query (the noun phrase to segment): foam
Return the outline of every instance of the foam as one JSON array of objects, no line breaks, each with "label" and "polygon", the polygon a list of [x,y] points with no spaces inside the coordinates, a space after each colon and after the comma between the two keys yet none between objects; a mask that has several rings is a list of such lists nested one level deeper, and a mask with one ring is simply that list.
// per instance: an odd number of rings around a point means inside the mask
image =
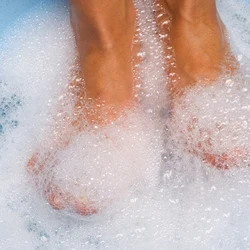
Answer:
[{"label": "foam", "polygon": [[[249,7],[237,0],[237,12],[246,19],[236,18],[235,0],[219,1],[219,6],[238,54],[247,57],[239,61],[244,65],[243,76],[232,78],[225,77],[211,87],[198,87],[187,93],[176,107],[175,119],[169,122],[167,108],[166,77],[164,71],[161,44],[155,36],[156,28],[151,12],[152,2],[137,0],[136,5],[138,9],[140,29],[138,40],[143,41],[142,55],[144,60],[139,73],[140,85],[137,92],[139,101],[138,105],[127,113],[126,116],[104,128],[88,129],[76,137],[69,146],[56,154],[54,158],[61,161],[53,168],[47,167],[39,177],[39,187],[34,189],[26,175],[24,165],[36,148],[50,148],[49,137],[62,95],[66,94],[68,84],[72,78],[72,71],[76,56],[73,37],[69,23],[67,6],[57,3],[39,5],[7,31],[1,43],[0,60],[1,93],[0,98],[6,98],[0,108],[4,107],[5,117],[1,116],[0,122],[4,128],[0,143],[0,215],[0,249],[15,249],[18,243],[18,249],[175,249],[250,249],[249,207],[250,171],[247,166],[249,158],[241,160],[235,164],[241,167],[224,171],[216,170],[186,149],[187,142],[190,148],[197,148],[197,141],[203,139],[198,132],[192,135],[192,141],[186,140],[190,134],[187,125],[194,115],[198,117],[198,125],[212,137],[212,153],[224,153],[235,147],[243,147],[249,149],[248,113],[248,75],[247,71],[248,43],[248,19]],[[76,196],[83,196],[102,209],[98,215],[86,218],[74,216],[72,211],[57,212],[51,209],[44,199],[42,190],[52,179],[65,193],[69,190]],[[225,117],[228,122],[222,130],[218,130],[218,123],[225,123]],[[63,112],[70,112],[70,103],[65,103]]]}]

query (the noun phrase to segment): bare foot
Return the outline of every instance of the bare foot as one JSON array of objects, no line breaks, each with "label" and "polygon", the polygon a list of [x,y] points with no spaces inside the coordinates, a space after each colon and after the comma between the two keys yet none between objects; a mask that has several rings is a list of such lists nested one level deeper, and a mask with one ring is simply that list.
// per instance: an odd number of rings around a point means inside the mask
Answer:
[{"label": "bare foot", "polygon": [[71,6],[71,21],[74,32],[79,53],[79,57],[80,73],[79,78],[84,79],[83,84],[72,83],[77,89],[78,100],[77,107],[86,106],[82,99],[90,101],[89,110],[83,111],[91,123],[98,123],[107,122],[119,116],[122,111],[129,106],[133,100],[133,77],[132,68],[133,46],[133,40],[135,33],[135,10],[132,0],[125,1],[113,0],[100,1],[96,0],[89,1],[85,0],[70,0]]},{"label": "bare foot", "polygon": [[[170,21],[171,25],[166,26],[165,31],[168,35],[165,43],[165,47],[172,48],[172,52],[166,49],[169,67],[168,68],[168,73],[170,80],[168,87],[171,100],[171,105],[173,109],[172,115],[175,116],[174,110],[175,104],[178,104],[180,98],[186,90],[191,88],[202,82],[206,84],[213,84],[222,73],[232,74],[237,70],[238,66],[237,62],[230,50],[226,29],[216,9],[216,4],[214,0],[165,0],[165,4],[158,0],[161,4],[161,8],[165,9],[163,17],[164,22]],[[187,150],[197,155],[206,162],[218,168],[228,169],[228,162],[234,162],[236,158],[245,155],[244,151],[237,149],[233,149],[232,152],[220,155],[215,155],[209,152],[207,142],[201,141],[198,149],[188,148]],[[188,135],[186,139],[189,140]]]},{"label": "bare foot", "polygon": [[227,38],[226,29],[217,11],[215,0],[197,0],[199,1],[191,0],[166,0],[169,12],[171,13],[170,43],[174,51],[175,66],[171,69],[175,74],[169,86],[169,90],[172,97],[177,97],[181,95],[185,89],[196,85],[199,80],[203,80],[209,84],[215,81],[223,70],[227,71],[228,74],[234,72],[237,67],[237,63],[234,57],[232,56]]},{"label": "bare foot", "polygon": [[[57,131],[59,142],[55,139],[56,143],[53,147],[53,152],[43,155],[39,152],[36,152],[27,163],[27,170],[35,179],[42,173],[48,162],[51,162],[56,151],[66,146],[70,141],[72,136],[84,129],[86,123],[82,123],[83,119],[87,120],[89,124],[105,124],[117,118],[124,110],[128,108],[134,100],[133,93],[133,86],[132,59],[135,58],[137,49],[133,45],[133,39],[135,35],[135,20],[136,14],[132,0],[70,0],[71,14],[71,22],[75,35],[77,48],[79,53],[79,74],[75,80],[71,83],[69,88],[71,93],[76,97],[75,111],[73,120],[68,120],[66,124],[62,124],[62,129]],[[62,193],[59,188],[50,183],[44,192],[49,204],[55,209],[60,210],[66,208],[71,208],[78,213],[82,215],[89,215],[97,212],[98,208],[92,207],[85,197],[74,197],[69,193]]]}]

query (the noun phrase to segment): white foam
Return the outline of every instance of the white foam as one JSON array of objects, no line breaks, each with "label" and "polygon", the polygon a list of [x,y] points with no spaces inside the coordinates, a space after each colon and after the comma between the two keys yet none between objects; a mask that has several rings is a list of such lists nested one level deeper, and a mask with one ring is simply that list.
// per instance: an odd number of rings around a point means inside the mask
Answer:
[{"label": "white foam", "polygon": [[[186,125],[194,115],[198,117],[198,127],[210,133],[213,153],[222,153],[236,147],[243,147],[249,149],[249,126],[248,103],[249,97],[247,72],[244,70],[244,78],[225,78],[213,86],[204,88],[199,87],[188,93],[176,108],[177,113],[172,123],[167,123],[165,80],[163,68],[160,43],[155,37],[156,29],[152,16],[152,2],[137,0],[136,4],[139,12],[140,38],[143,42],[144,59],[141,69],[138,107],[127,113],[126,124],[124,119],[108,126],[91,131],[84,131],[73,140],[70,145],[55,156],[61,162],[53,168],[46,168],[39,178],[41,186],[46,186],[51,178],[65,193],[69,190],[76,196],[82,196],[104,209],[96,217],[83,220],[53,211],[29,181],[24,170],[25,163],[38,145],[45,149],[49,144],[47,135],[53,125],[53,118],[57,111],[60,96],[66,92],[75,58],[74,41],[70,28],[67,8],[60,3],[39,6],[16,23],[5,35],[1,48],[1,64],[0,68],[1,86],[0,100],[4,97],[10,107],[6,116],[0,121],[4,125],[0,143],[0,236],[0,249],[31,249],[250,249],[250,219],[249,215],[250,195],[250,170],[246,167],[248,159],[236,163],[244,167],[223,171],[212,168],[186,150],[185,145],[195,148],[201,137],[199,131],[191,135]],[[227,2],[219,1],[219,6],[233,39],[239,53],[249,57],[247,48],[249,40],[247,28],[249,7],[237,0],[237,13],[246,18],[244,20],[235,18],[235,1],[229,0]],[[225,117],[228,121],[221,131],[217,125],[225,122]],[[162,128],[168,125],[168,133],[162,135]],[[18,121],[17,127],[11,125],[11,121]],[[193,138],[188,142],[188,136]],[[174,136],[169,135],[170,130]],[[241,40],[237,34],[241,34]]]}]

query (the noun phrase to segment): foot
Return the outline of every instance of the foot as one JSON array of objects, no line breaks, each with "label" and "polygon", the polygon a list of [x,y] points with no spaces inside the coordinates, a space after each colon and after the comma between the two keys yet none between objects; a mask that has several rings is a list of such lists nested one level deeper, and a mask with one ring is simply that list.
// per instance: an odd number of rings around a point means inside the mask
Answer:
[{"label": "foot", "polygon": [[[79,68],[79,72],[75,80],[71,83],[69,88],[71,92],[76,98],[74,118],[70,123],[63,124],[57,133],[59,141],[55,138],[54,152],[67,145],[72,137],[76,133],[71,131],[80,131],[85,128],[82,121],[87,119],[90,125],[94,123],[99,125],[107,123],[117,118],[126,109],[130,106],[133,101],[133,83],[132,60],[136,55],[137,48],[133,46],[133,39],[135,35],[135,19],[136,15],[134,6],[132,0],[70,0],[71,14],[71,22],[75,37],[79,56],[78,60]],[[93,208],[86,197],[74,197],[69,193],[62,193],[59,188],[50,183],[44,192],[49,204],[55,209],[60,210],[66,208],[70,208],[83,215],[89,215],[97,212],[99,208]],[[28,162],[27,167],[28,172],[35,178],[41,175],[47,164],[50,165],[54,154],[50,152],[47,157],[36,152]]]}]

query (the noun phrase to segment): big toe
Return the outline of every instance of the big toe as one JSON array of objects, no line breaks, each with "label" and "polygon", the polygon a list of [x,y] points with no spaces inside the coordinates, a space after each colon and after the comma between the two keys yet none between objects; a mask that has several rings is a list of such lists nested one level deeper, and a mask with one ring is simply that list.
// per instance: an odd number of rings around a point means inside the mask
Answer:
[{"label": "big toe", "polygon": [[51,207],[57,210],[61,210],[65,208],[66,206],[65,201],[61,194],[53,193],[51,193],[48,197],[48,201]]}]

